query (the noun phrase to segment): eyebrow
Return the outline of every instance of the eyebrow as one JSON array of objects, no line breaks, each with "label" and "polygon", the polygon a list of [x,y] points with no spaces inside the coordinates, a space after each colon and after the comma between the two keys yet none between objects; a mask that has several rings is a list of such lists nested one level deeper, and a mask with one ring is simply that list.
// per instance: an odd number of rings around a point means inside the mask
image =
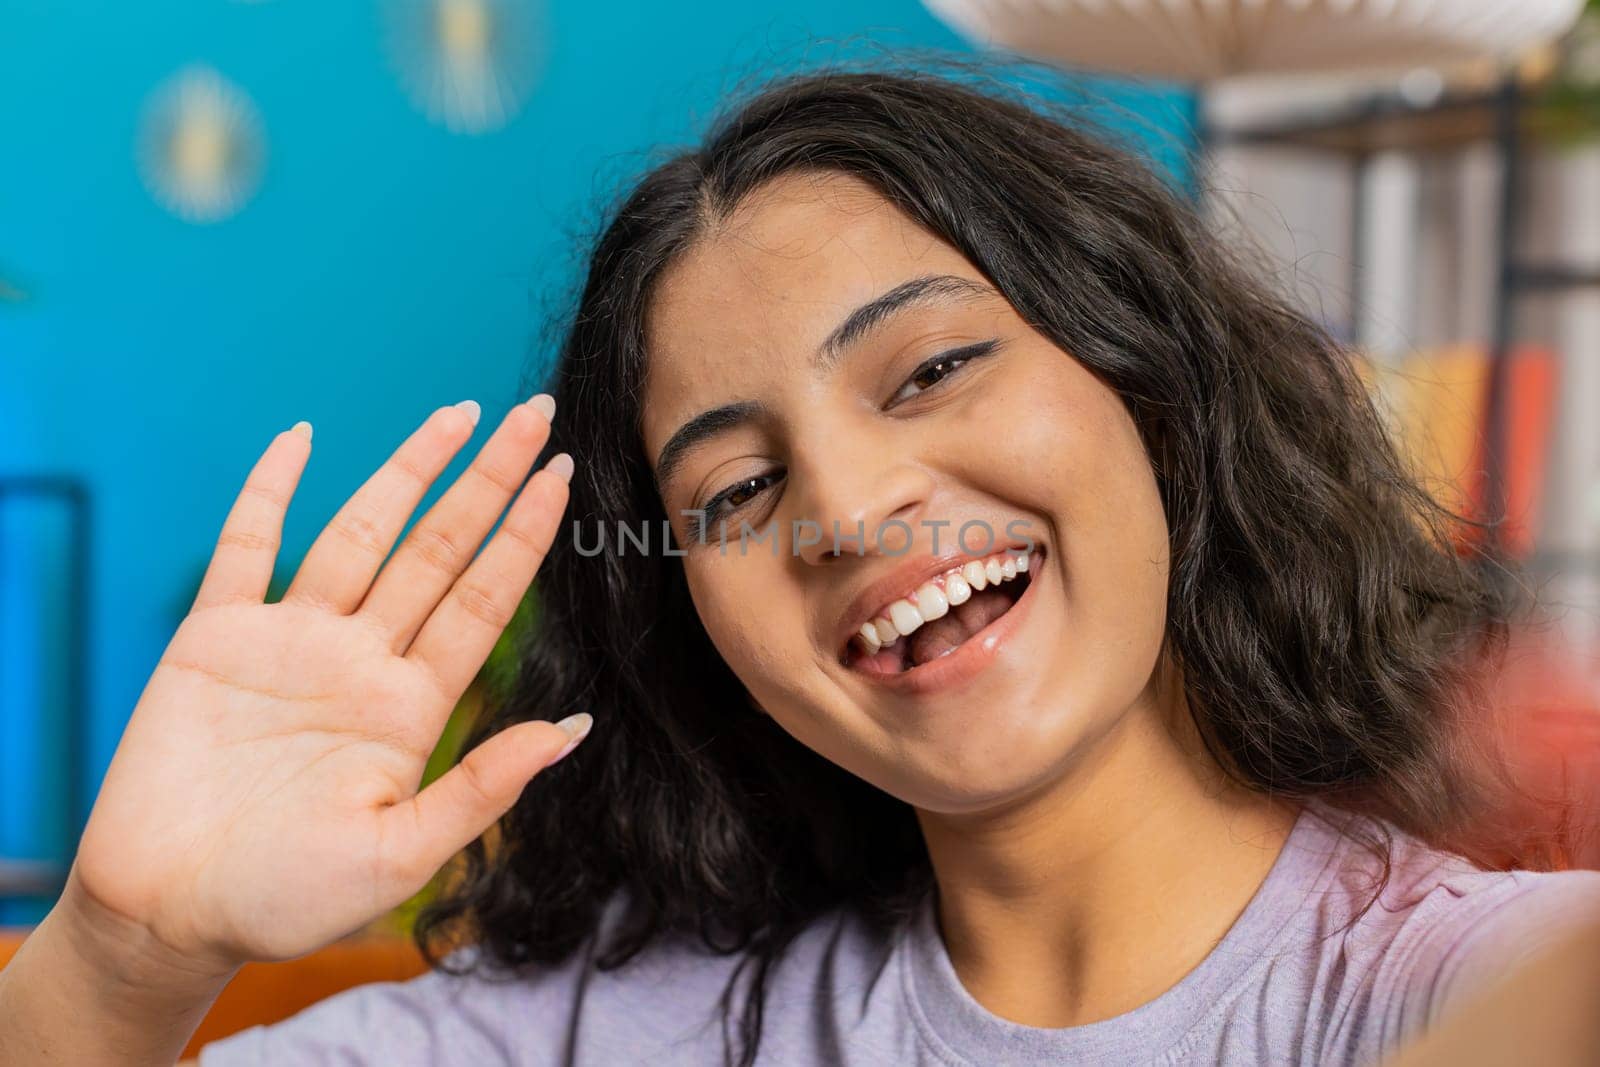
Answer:
[{"label": "eyebrow", "polygon": [[963,302],[971,302],[996,295],[995,290],[987,285],[970,279],[952,275],[931,275],[909,280],[853,310],[819,347],[817,357],[818,364],[826,370],[836,364],[848,348],[857,343],[897,312],[909,306],[935,302],[941,299],[955,298]]},{"label": "eyebrow", "polygon": [[656,479],[658,487],[665,486],[691,452],[710,438],[758,419],[766,410],[756,401],[741,401],[717,407],[700,413],[679,427],[663,447],[656,464]]},{"label": "eyebrow", "polygon": [[[955,275],[930,275],[906,281],[856,308],[823,341],[815,355],[815,364],[826,370],[836,365],[848,349],[859,342],[899,311],[911,306],[954,298],[967,303],[995,296],[997,291],[985,284]],[[698,414],[679,427],[663,446],[656,462],[656,480],[658,487],[665,486],[692,451],[713,437],[754,421],[765,413],[763,406],[754,401],[741,401],[720,406]]]}]

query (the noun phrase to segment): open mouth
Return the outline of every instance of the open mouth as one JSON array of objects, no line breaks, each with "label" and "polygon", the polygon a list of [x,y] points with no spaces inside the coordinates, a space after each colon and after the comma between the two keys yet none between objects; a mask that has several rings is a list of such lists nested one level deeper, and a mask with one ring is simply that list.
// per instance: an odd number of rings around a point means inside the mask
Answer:
[{"label": "open mouth", "polygon": [[860,628],[843,649],[841,660],[847,667],[873,675],[901,675],[953,653],[1009,612],[1024,595],[1043,556],[1041,547],[1024,551],[1010,550],[977,560],[968,561],[928,581],[911,594],[893,601]]}]

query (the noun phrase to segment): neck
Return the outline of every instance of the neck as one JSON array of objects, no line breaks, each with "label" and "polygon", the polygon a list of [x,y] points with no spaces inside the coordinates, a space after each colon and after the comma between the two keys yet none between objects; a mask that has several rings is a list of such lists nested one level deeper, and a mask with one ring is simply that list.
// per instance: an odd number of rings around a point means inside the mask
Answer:
[{"label": "neck", "polygon": [[1188,973],[1215,947],[1262,883],[1294,824],[1295,807],[1229,784],[1199,744],[1183,706],[1151,700],[1131,711],[1048,787],[992,811],[954,815],[918,812],[938,886],[938,922],[953,965],[967,991],[990,1012],[1012,1021],[1042,1027],[1065,1027],[1111,1018],[1154,999]]}]

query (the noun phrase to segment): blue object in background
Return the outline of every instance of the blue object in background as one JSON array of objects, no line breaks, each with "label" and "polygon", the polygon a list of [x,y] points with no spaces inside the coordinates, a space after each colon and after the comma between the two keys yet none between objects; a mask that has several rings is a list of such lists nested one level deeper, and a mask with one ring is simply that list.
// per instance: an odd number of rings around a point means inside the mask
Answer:
[{"label": "blue object in background", "polygon": [[83,606],[88,603],[82,562],[86,555],[91,520],[85,487],[62,479],[0,477],[0,690],[4,695],[4,729],[0,731],[0,924],[31,922],[41,917],[69,861],[83,791],[81,749],[86,710]]},{"label": "blue object in background", "polygon": [[[62,472],[84,478],[95,498],[94,599],[87,629],[94,664],[83,770],[86,809],[149,674],[188,606],[241,480],[274,434],[304,417],[316,425],[316,447],[289,514],[278,576],[283,581],[339,505],[434,407],[470,397],[481,401],[486,428],[536,387],[545,363],[527,348],[580,279],[581,257],[603,203],[653,160],[652,148],[691,142],[726,91],[773,72],[902,47],[970,49],[914,0],[831,0],[769,8],[727,0],[683,6],[550,0],[536,11],[545,36],[528,102],[504,127],[470,137],[428,120],[408,99],[385,48],[385,5],[153,0],[134,5],[84,0],[8,0],[0,10],[0,277],[29,293],[24,303],[0,302],[0,473]],[[178,69],[208,63],[250,97],[261,118],[265,155],[260,187],[235,215],[211,224],[186,223],[160,206],[141,181],[134,154],[144,100]],[[49,855],[76,840],[47,764],[18,754],[52,744],[26,724],[59,684],[19,664],[50,664],[59,619],[13,641],[0,690],[0,847]],[[1157,148],[1180,167],[1193,110],[1187,93],[1091,83],[1091,90],[1140,117]],[[6,602],[49,596],[63,577],[48,568],[7,582]],[[473,444],[451,465],[417,513],[425,511],[471,457]],[[6,565],[34,567],[55,533]]]}]

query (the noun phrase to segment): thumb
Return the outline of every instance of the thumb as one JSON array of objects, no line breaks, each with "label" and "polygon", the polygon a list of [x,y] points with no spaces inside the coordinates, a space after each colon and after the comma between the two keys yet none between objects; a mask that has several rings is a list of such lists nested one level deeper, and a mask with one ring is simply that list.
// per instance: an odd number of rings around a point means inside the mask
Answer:
[{"label": "thumb", "polygon": [[593,718],[582,712],[554,724],[544,721],[521,722],[502,730],[468,752],[457,765],[408,800],[391,806],[384,815],[386,836],[397,844],[399,866],[421,874],[420,883],[425,882],[457,853],[482,834],[515,804],[523,789],[537,773],[563,757],[587,735]]}]

